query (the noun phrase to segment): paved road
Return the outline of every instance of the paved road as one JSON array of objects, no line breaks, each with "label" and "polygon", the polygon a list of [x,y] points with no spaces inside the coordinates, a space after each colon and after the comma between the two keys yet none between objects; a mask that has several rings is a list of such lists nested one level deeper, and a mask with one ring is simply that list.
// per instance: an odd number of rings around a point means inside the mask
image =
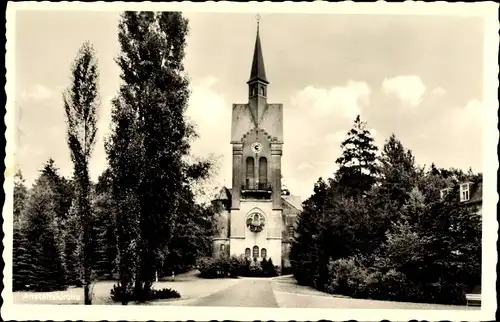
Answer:
[{"label": "paved road", "polygon": [[210,295],[196,300],[189,303],[190,306],[217,306],[240,307],[272,307],[277,308],[278,304],[274,295],[270,279],[249,279],[245,278],[235,285],[231,286],[228,288],[214,293]]},{"label": "paved road", "polygon": [[229,284],[211,293],[210,290],[213,286],[208,285],[207,295],[183,300],[163,302],[159,302],[160,305],[202,306],[213,307],[251,307],[274,308],[345,308],[354,309],[369,308],[392,309],[466,309],[464,310],[477,309],[472,307],[414,303],[382,301],[359,299],[355,299],[323,293],[309,287],[297,285],[292,276],[280,277],[274,279],[256,278],[241,278],[234,280]]}]

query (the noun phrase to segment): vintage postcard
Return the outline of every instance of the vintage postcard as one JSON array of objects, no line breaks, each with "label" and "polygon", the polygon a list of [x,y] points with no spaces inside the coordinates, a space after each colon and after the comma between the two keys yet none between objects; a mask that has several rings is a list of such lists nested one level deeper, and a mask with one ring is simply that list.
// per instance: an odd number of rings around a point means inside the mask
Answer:
[{"label": "vintage postcard", "polygon": [[325,320],[394,321],[423,320],[480,321],[493,319],[496,309],[497,174],[498,7],[497,3],[332,3],[320,1],[309,3],[66,3],[32,2],[8,3],[6,29],[6,150],[4,182],[4,280],[2,318],[9,320]]}]

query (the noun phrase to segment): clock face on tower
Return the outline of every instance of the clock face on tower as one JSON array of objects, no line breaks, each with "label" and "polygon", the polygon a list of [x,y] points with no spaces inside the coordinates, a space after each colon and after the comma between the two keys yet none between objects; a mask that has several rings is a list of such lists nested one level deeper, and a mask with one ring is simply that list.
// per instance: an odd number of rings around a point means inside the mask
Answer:
[{"label": "clock face on tower", "polygon": [[256,153],[260,153],[262,150],[262,145],[258,142],[254,142],[256,143],[253,143],[251,147],[253,152]]}]

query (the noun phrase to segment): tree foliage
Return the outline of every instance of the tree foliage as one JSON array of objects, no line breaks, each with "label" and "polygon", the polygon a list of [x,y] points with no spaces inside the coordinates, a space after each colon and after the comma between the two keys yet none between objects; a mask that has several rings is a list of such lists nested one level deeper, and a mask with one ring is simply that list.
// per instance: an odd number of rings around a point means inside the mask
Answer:
[{"label": "tree foliage", "polygon": [[[324,291],[358,297],[405,301],[464,304],[464,293],[480,282],[481,246],[481,216],[476,206],[459,203],[459,182],[481,183],[483,175],[474,173],[470,170],[466,173],[458,169],[439,169],[433,163],[428,170],[416,165],[412,153],[393,135],[386,141],[381,154],[375,161],[372,157],[375,149],[367,148],[374,141],[360,137],[370,137],[358,117],[353,128],[343,143],[343,154],[337,161],[340,167],[335,176],[326,183],[321,178],[315,185],[313,195],[303,203],[303,210],[298,219],[297,228],[290,255],[293,273],[299,284],[309,285]],[[451,188],[445,199],[441,199],[440,191],[445,188]],[[368,154],[366,161],[358,161]],[[367,170],[360,169],[369,163]]]},{"label": "tree foliage", "polygon": [[195,133],[185,116],[189,94],[188,79],[185,74],[183,64],[188,26],[187,20],[178,12],[124,12],[119,25],[120,54],[116,60],[121,69],[122,83],[118,97],[113,100],[113,116],[114,130],[107,145],[107,151],[111,174],[113,199],[119,204],[116,213],[118,241],[120,284],[127,292],[138,293],[150,291],[157,272],[161,270],[172,251],[170,247],[179,218],[188,212],[191,195],[186,194],[190,181],[204,175],[205,166],[201,164],[191,164],[187,161],[191,140],[195,137]]},{"label": "tree foliage", "polygon": [[97,130],[97,115],[100,102],[98,88],[99,75],[95,51],[90,43],[86,42],[81,47],[74,61],[71,71],[71,84],[64,94],[64,107],[66,115],[67,131],[67,141],[74,167],[75,191],[77,200],[76,204],[76,211],[80,219],[82,256],[81,262],[84,286],[84,304],[91,304],[90,286],[91,282],[91,260],[93,251],[91,238],[92,226],[92,218],[90,200],[90,190],[89,161],[94,147]]},{"label": "tree foliage", "polygon": [[20,170],[17,170],[14,176],[13,203],[13,209],[14,223],[19,220],[21,214],[24,208],[27,198],[28,194],[28,190],[25,183],[25,180]]},{"label": "tree foliage", "polygon": [[347,134],[347,138],[342,142],[341,146],[343,150],[342,154],[336,161],[339,168],[334,179],[343,187],[343,193],[347,196],[359,196],[370,190],[376,180],[377,171],[376,160],[376,153],[378,149],[374,144],[374,140],[370,133],[366,128],[366,123],[361,121],[359,114],[355,120],[353,128]]},{"label": "tree foliage", "polygon": [[57,213],[57,194],[51,183],[50,178],[43,174],[37,179],[31,191],[21,217],[17,231],[17,239],[22,250],[16,254],[17,271],[14,275],[14,284],[20,288],[26,288],[38,291],[47,291],[60,290],[66,288],[64,258],[62,253],[59,232],[56,219]]}]

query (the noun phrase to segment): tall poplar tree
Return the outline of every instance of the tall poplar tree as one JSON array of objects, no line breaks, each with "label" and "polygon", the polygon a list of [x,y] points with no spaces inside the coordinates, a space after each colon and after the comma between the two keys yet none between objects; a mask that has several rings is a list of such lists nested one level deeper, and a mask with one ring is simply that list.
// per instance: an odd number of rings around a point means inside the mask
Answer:
[{"label": "tall poplar tree", "polygon": [[92,301],[90,292],[92,247],[91,234],[92,229],[91,223],[89,162],[95,143],[95,138],[97,130],[97,114],[100,103],[98,87],[99,74],[95,52],[91,44],[86,42],[81,47],[74,61],[71,71],[71,84],[64,94],[64,108],[66,113],[67,129],[67,141],[69,146],[74,167],[74,175],[77,204],[77,213],[81,222],[82,234],[81,238],[83,283],[84,287],[84,301],[86,305],[90,305]]},{"label": "tall poplar tree", "polygon": [[118,96],[114,99],[112,119],[114,124],[114,130],[107,144],[107,151],[112,181],[112,191],[115,202],[121,206],[116,208],[118,240],[119,293],[128,294],[139,300],[151,290],[156,274],[165,263],[177,217],[187,211],[181,202],[185,195],[183,191],[193,178],[206,176],[209,168],[207,164],[188,164],[185,157],[189,154],[190,142],[196,135],[185,116],[189,94],[189,82],[184,70],[183,62],[189,22],[178,12],[124,12],[119,25],[119,38],[121,52],[116,60],[121,69],[122,84]]}]

